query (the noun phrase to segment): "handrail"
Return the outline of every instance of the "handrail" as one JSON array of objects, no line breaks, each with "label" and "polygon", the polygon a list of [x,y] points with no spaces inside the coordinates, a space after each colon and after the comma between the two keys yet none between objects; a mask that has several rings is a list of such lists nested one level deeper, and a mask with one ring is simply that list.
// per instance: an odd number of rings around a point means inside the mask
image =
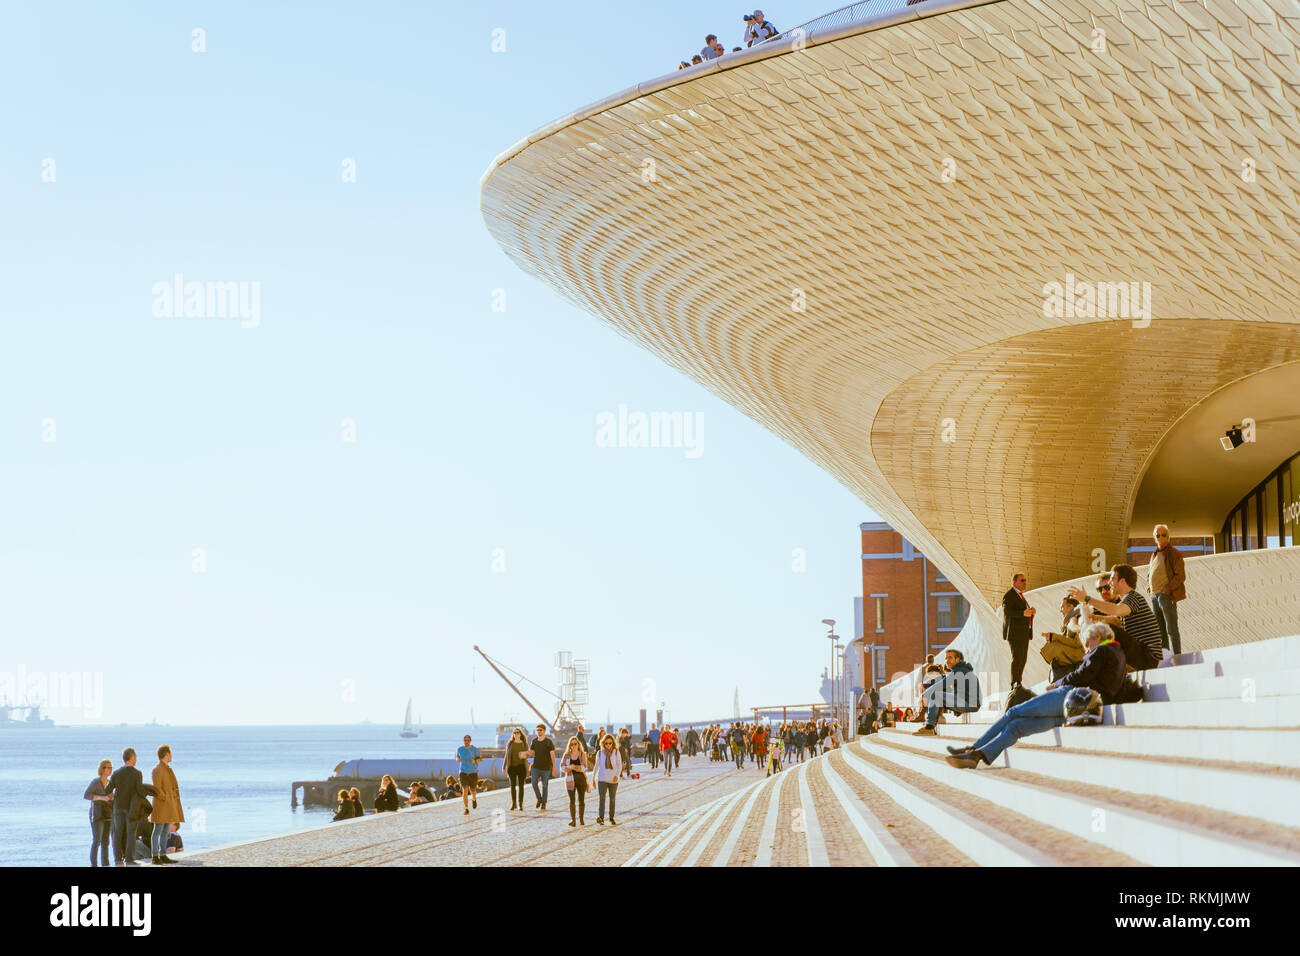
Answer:
[{"label": "handrail", "polygon": [[[895,24],[1000,2],[996,0],[868,0],[850,7],[871,6],[870,14],[839,26],[812,29],[806,24],[768,39],[738,53],[733,52],[684,69],[678,69],[611,95],[565,115],[534,131],[500,153],[489,164],[480,179],[480,188],[484,187],[495,171],[532,145],[595,115],[618,107],[647,95],[683,85],[717,71],[743,67],[756,62],[843,39],[856,34],[885,28]],[[841,13],[845,7],[808,23],[813,24]]]},{"label": "handrail", "polygon": [[811,20],[761,41],[753,46],[777,40],[790,38],[801,32],[806,35],[809,31],[842,26],[852,23],[868,14],[874,14],[888,8],[912,5],[925,0],[893,0],[892,4],[887,0],[857,0],[859,1],[821,15]]}]

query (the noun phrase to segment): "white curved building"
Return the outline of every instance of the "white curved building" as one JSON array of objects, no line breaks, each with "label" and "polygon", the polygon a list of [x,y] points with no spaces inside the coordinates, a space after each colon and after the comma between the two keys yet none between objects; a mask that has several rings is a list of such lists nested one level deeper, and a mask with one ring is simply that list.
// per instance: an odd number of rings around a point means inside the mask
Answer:
[{"label": "white curved building", "polygon": [[[1300,1],[1286,0],[1175,2],[880,0],[816,22],[766,44],[640,85],[565,116],[502,153],[482,178],[482,210],[490,232],[518,265],[773,431],[832,474],[927,555],[973,604],[959,643],[980,670],[1006,672],[996,608],[1015,570],[1040,588],[1038,631],[1054,627],[1062,583],[1124,560],[1127,540],[1166,522],[1175,536],[1215,534],[1230,549],[1239,504],[1238,544],[1245,551],[1192,560],[1181,625],[1185,650],[1300,633],[1299,464],[1283,467],[1300,445]],[[1217,439],[1245,418],[1255,422],[1254,440],[1225,452]]]}]

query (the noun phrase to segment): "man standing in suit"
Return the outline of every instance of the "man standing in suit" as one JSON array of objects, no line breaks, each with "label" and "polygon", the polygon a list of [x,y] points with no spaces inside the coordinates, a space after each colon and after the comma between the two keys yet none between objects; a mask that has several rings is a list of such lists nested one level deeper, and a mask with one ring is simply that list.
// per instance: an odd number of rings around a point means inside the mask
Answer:
[{"label": "man standing in suit", "polygon": [[1027,587],[1027,580],[1025,574],[1017,573],[1013,575],[1012,586],[1003,597],[1003,637],[1010,645],[1012,655],[1011,670],[1011,683],[1013,687],[1020,685],[1027,656],[1028,645],[1032,636],[1032,623],[1035,609],[1027,604],[1023,593]]},{"label": "man standing in suit", "polygon": [[134,812],[146,797],[156,792],[153,787],[144,784],[141,772],[135,768],[136,754],[133,748],[126,748],[123,752],[123,766],[113,773],[105,790],[114,794],[112,840],[116,866],[139,866],[135,859],[135,842]]}]

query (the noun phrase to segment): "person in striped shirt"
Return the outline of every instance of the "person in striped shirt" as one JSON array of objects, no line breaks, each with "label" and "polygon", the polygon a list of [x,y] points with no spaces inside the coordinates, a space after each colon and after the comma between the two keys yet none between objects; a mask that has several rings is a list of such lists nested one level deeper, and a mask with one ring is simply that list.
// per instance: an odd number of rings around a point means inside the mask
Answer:
[{"label": "person in striped shirt", "polygon": [[1138,573],[1131,565],[1117,564],[1112,567],[1110,577],[1112,594],[1119,599],[1115,603],[1090,596],[1081,588],[1071,588],[1070,595],[1102,616],[1093,619],[1104,623],[1121,625],[1129,639],[1124,649],[1128,666],[1134,670],[1143,670],[1155,667],[1162,659],[1162,638],[1159,623],[1144,596],[1136,590]]}]

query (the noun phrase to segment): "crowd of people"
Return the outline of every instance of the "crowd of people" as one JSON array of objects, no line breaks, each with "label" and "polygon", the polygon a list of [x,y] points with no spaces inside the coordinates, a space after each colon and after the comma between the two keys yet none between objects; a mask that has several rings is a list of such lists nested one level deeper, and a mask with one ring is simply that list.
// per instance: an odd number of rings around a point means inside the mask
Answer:
[{"label": "crowd of people", "polygon": [[[1036,610],[1026,602],[1027,577],[1017,572],[1003,602],[1003,637],[1012,645],[1011,692],[1003,716],[970,746],[948,747],[950,764],[964,769],[991,763],[1020,738],[1061,726],[1100,723],[1103,705],[1141,699],[1142,689],[1126,674],[1164,664],[1180,647],[1175,605],[1186,596],[1184,558],[1168,541],[1168,528],[1155,528],[1157,550],[1150,572],[1151,603],[1137,590],[1138,576],[1132,565],[1118,564],[1096,581],[1097,597],[1075,586],[1062,598],[1063,629],[1058,633],[1044,632],[1043,656],[1051,671],[1051,683],[1037,696],[1022,687],[1021,679]],[[184,818],[170,746],[162,745],[148,785],[136,765],[136,751],[127,747],[119,769],[103,759],[83,796],[90,802],[91,866],[107,866],[110,844],[116,866],[136,866],[137,849],[157,866],[175,862],[167,854],[184,849],[179,830]],[[516,727],[504,755],[513,811],[525,810],[525,782],[531,782],[537,811],[546,811],[551,778],[562,778],[567,794],[571,827],[585,826],[586,794],[598,793],[597,823],[615,825],[617,787],[622,778],[640,776],[633,771],[633,740],[629,727],[613,733],[601,728],[589,738],[581,727],[560,752],[541,723],[531,741]],[[771,775],[789,764],[841,747],[845,740],[838,720],[713,724],[703,729],[652,726],[642,742],[647,763],[668,777],[679,766],[683,747],[691,758],[706,753],[712,761],[733,760],[739,771],[751,764]],[[964,714],[981,708],[979,678],[960,650],[948,648],[941,664],[930,654],[920,670],[916,710],[886,701],[882,709],[874,687],[859,700],[859,734],[868,734],[903,723],[923,723],[913,734],[935,736],[945,713]],[[467,734],[457,752],[459,776],[448,776],[438,796],[421,780],[411,781],[404,796],[393,776],[384,774],[373,806],[376,813],[460,797],[469,816],[485,783],[477,778],[482,755]],[[335,821],[365,815],[361,792],[353,788],[339,790]]]},{"label": "crowd of people", "polygon": [[701,745],[712,761],[734,761],[738,770],[744,770],[747,762],[765,770],[768,775],[780,771],[783,764],[787,765],[841,746],[845,740],[838,721],[823,719],[820,723],[813,721],[783,721],[775,725],[735,721],[725,728],[718,722],[704,729]]},{"label": "crowd of people", "polygon": [[90,802],[89,815],[92,834],[90,861],[92,867],[108,867],[110,844],[115,866],[137,866],[136,856],[150,856],[155,866],[175,863],[167,854],[184,850],[179,830],[184,818],[176,775],[171,767],[172,753],[168,745],[157,748],[158,763],[152,770],[150,784],[144,783],[142,771],[136,769],[137,751],[129,747],[123,751],[121,768],[114,770],[112,760],[104,759],[98,764],[96,776],[85,789],[84,798]]},{"label": "crowd of people", "polygon": [[[741,41],[743,46],[734,46],[730,52],[736,53],[777,36],[778,32],[774,25],[767,20],[761,9],[742,16],[745,24]],[[724,56],[727,52],[717,35],[710,33],[704,39],[704,47],[690,58],[679,62],[678,69],[684,69]]]}]

